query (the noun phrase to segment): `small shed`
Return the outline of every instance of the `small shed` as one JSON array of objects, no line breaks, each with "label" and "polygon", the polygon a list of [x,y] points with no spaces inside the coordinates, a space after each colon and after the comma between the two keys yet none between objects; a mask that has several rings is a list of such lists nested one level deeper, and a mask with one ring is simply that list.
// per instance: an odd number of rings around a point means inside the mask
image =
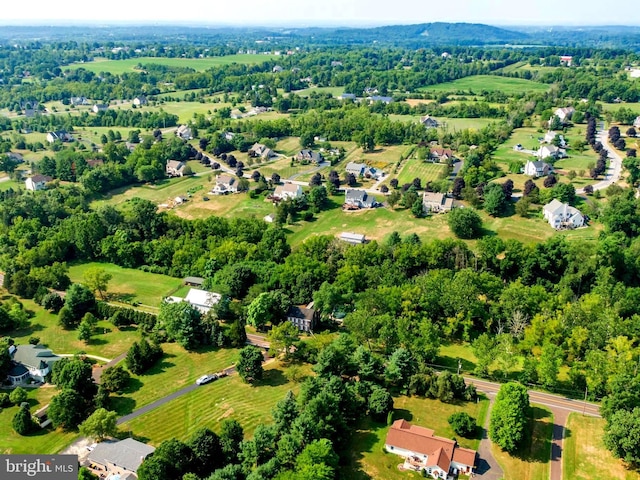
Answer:
[{"label": "small shed", "polygon": [[202,286],[204,282],[204,278],[200,277],[188,276],[189,277],[185,277],[183,281],[185,285],[196,287],[202,287]]},{"label": "small shed", "polygon": [[365,235],[348,232],[343,232],[340,236],[340,240],[344,241],[351,244],[357,245],[366,243],[366,240]]}]

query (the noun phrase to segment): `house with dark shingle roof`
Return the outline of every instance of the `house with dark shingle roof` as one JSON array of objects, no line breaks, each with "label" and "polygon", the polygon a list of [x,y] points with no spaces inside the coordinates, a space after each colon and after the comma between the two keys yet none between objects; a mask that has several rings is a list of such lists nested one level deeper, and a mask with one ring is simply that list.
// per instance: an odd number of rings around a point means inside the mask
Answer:
[{"label": "house with dark shingle roof", "polygon": [[302,160],[313,162],[317,164],[321,164],[324,160],[323,155],[319,153],[309,149],[304,149],[299,152],[296,156],[296,160],[304,161]]},{"label": "house with dark shingle roof", "polygon": [[473,450],[460,447],[456,441],[436,436],[433,430],[410,424],[405,420],[401,419],[394,422],[390,428],[385,441],[385,451],[404,457],[405,461],[403,467],[408,470],[421,471],[434,478],[447,479],[450,473],[454,475],[461,474],[469,475],[473,472],[477,453]]},{"label": "house with dark shingle roof", "polygon": [[316,311],[312,308],[307,308],[295,306],[290,306],[286,314],[286,319],[300,330],[306,332],[312,332],[316,319]]},{"label": "house with dark shingle roof", "polygon": [[27,190],[34,191],[43,190],[48,182],[50,182],[54,179],[51,177],[39,174],[28,177],[25,181],[25,187]]}]

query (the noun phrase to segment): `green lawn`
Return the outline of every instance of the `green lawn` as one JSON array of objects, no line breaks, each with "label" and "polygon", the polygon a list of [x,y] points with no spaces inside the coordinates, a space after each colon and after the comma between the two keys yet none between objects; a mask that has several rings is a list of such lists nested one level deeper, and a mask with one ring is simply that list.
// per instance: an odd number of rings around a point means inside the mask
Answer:
[{"label": "green lawn", "polygon": [[345,89],[344,87],[312,87],[301,90],[292,92],[299,96],[306,97],[315,92],[318,93],[330,93],[332,96],[337,97],[343,94]]},{"label": "green lawn", "polygon": [[182,286],[182,280],[164,275],[151,273],[140,270],[121,267],[114,264],[97,262],[83,263],[69,266],[69,275],[73,282],[82,284],[84,272],[90,267],[101,267],[113,277],[108,286],[108,294],[116,299],[122,298],[132,302],[136,302],[153,307],[158,307],[163,298]]},{"label": "green lawn", "polygon": [[385,181],[386,185],[394,177],[398,179],[399,185],[401,185],[412,182],[414,178],[420,178],[422,181],[422,185],[425,186],[428,182],[440,179],[442,174],[448,174],[447,165],[411,159],[409,160],[405,160],[398,175],[390,175]]},{"label": "green lawn", "polygon": [[[469,129],[478,130],[483,128],[491,123],[498,121],[498,119],[490,118],[462,118],[442,117],[439,116],[435,117],[442,126],[439,128],[451,130],[460,130]],[[393,121],[398,121],[406,123],[418,123],[421,117],[420,115],[412,115],[390,114],[389,119]],[[449,104],[461,103],[463,102],[449,102]]]},{"label": "green lawn", "polygon": [[419,91],[440,92],[450,92],[454,93],[459,91],[470,92],[474,94],[484,91],[499,91],[509,95],[525,92],[543,92],[549,90],[549,85],[547,85],[528,80],[517,78],[503,77],[491,75],[475,75],[453,81],[420,88]]},{"label": "green lawn", "polygon": [[45,345],[57,354],[73,354],[81,352],[108,358],[113,358],[127,351],[132,342],[137,339],[137,334],[124,330],[119,330],[107,321],[99,321],[96,328],[96,333],[89,344],[78,340],[76,330],[65,330],[58,325],[58,316],[48,312],[31,300],[20,299],[26,309],[32,311],[35,315],[30,321],[30,327],[10,332],[10,337],[14,339],[17,344],[26,344],[31,336],[40,337],[40,343]]},{"label": "green lawn", "polygon": [[[397,469],[397,465],[403,462],[401,457],[384,451],[384,445],[389,426],[366,418],[360,422],[353,436],[349,450],[351,454],[351,460],[347,468],[348,474],[345,478],[356,479],[400,480],[423,477],[415,472],[401,472]],[[489,400],[483,399],[476,403],[447,404],[440,401],[417,397],[401,396],[394,398],[394,420],[402,418],[414,424],[435,430],[435,435],[447,438],[456,437],[462,447],[477,449],[479,442],[479,436],[474,439],[461,438],[454,433],[447,421],[450,415],[457,412],[464,411],[476,419],[478,425],[482,425],[486,416]]]},{"label": "green lawn", "polygon": [[[204,349],[199,351],[187,352],[184,348],[174,343],[161,345],[165,353],[161,361],[142,375],[132,375],[132,380],[128,390],[123,395],[114,397],[112,403],[113,409],[121,415],[130,413],[134,410],[166,396],[192,383],[203,374],[217,372],[233,364],[238,353],[237,349]],[[166,435],[172,435],[169,430]]]},{"label": "green lawn", "polygon": [[79,63],[73,63],[64,68],[74,69],[81,68],[96,73],[105,72],[109,72],[113,74],[121,74],[126,72],[139,71],[138,65],[156,64],[170,67],[191,68],[197,71],[203,71],[217,66],[235,63],[246,64],[255,64],[270,60],[277,57],[273,55],[264,55],[260,54],[252,55],[242,54],[244,55],[230,55],[226,56],[197,59],[154,57],[142,57],[120,60],[109,60],[101,58],[96,58],[93,62]]},{"label": "green lawn", "polygon": [[[50,427],[44,429],[40,429],[36,432],[27,436],[21,436],[12,429],[12,420],[20,407],[15,406],[0,410],[0,453],[5,454],[51,454],[58,453],[69,445],[78,434],[74,432],[64,432],[60,430],[54,430]],[[48,404],[52,396],[57,393],[57,389],[48,386],[28,389],[28,401],[31,406],[31,411],[34,412]]]},{"label": "green lawn", "polygon": [[[269,423],[271,419],[271,411],[275,404],[283,398],[289,389],[297,393],[299,385],[288,382],[284,376],[282,364],[275,362],[266,366],[263,380],[254,386],[243,383],[237,375],[221,379],[198,389],[123,425],[122,429],[130,429],[136,436],[144,438],[154,445],[171,438],[185,440],[199,428],[207,427],[217,431],[222,421],[227,418],[233,418],[239,421],[244,428],[245,436],[250,437],[258,424]],[[186,383],[193,381],[207,369],[200,364],[197,371]]]},{"label": "green lawn", "polygon": [[540,405],[532,404],[532,417],[529,427],[531,433],[526,436],[524,444],[516,454],[510,455],[499,448],[496,444],[492,444],[492,453],[505,472],[504,480],[548,480],[550,473],[550,458],[553,421],[553,416],[550,410]]},{"label": "green lawn", "polygon": [[611,452],[607,450],[603,442],[603,430],[606,423],[604,419],[581,415],[577,413],[571,413],[567,421],[563,453],[563,477],[568,480],[588,480],[599,478],[606,472],[606,478],[620,480],[640,480],[640,473],[626,468],[622,460],[614,458]]}]

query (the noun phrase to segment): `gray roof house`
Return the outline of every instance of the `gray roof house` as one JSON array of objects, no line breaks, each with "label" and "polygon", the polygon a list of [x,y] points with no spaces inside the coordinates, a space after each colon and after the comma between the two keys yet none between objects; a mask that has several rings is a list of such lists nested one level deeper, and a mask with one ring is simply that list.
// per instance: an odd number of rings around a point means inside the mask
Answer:
[{"label": "gray roof house", "polygon": [[167,175],[172,177],[177,176],[183,177],[184,173],[184,169],[186,165],[185,162],[176,160],[168,160],[166,166],[165,170]]},{"label": "gray roof house", "polygon": [[317,317],[315,309],[295,306],[290,306],[286,314],[286,319],[300,330],[306,332],[311,332],[314,326]]},{"label": "gray roof house", "polygon": [[18,384],[24,382],[29,377],[37,381],[44,382],[46,376],[51,370],[53,364],[61,358],[42,345],[14,345],[9,348],[9,352],[13,362],[13,368],[9,375],[9,379],[12,384]]},{"label": "gray roof house", "polygon": [[429,115],[428,115],[421,117],[420,122],[427,128],[436,128],[439,126],[439,122],[434,118]]},{"label": "gray roof house", "polygon": [[423,205],[425,212],[440,213],[445,213],[453,209],[453,199],[449,197],[442,193],[428,192],[424,192],[423,197]]},{"label": "gray roof house", "polygon": [[524,175],[532,176],[537,178],[549,175],[552,171],[551,166],[545,162],[541,161],[529,161],[525,164],[524,171]]},{"label": "gray roof house", "polygon": [[349,162],[345,169],[347,173],[351,173],[357,176],[367,176],[378,179],[384,176],[384,172],[376,169],[365,164],[353,162]]},{"label": "gray roof house", "polygon": [[347,189],[345,193],[345,206],[353,208],[371,208],[375,207],[378,203],[375,197],[368,194],[365,190],[353,189]]},{"label": "gray roof house", "polygon": [[543,207],[543,216],[553,228],[558,229],[576,228],[584,226],[585,222],[585,218],[578,209],[567,204],[563,203],[556,199],[554,199]]},{"label": "gray roof house", "polygon": [[130,476],[136,474],[138,469],[146,457],[155,451],[154,447],[130,438],[119,441],[99,443],[91,452],[88,457],[88,462],[95,464],[100,470],[104,470],[110,475],[115,476],[119,475],[121,479],[130,478],[138,478]]},{"label": "gray roof house", "polygon": [[366,239],[365,235],[348,232],[342,232],[339,238],[343,241],[350,244],[357,245],[366,243]]},{"label": "gray roof house", "polygon": [[313,162],[317,164],[324,162],[324,157],[319,153],[309,149],[304,149],[299,152],[296,156],[296,160],[305,160]]}]

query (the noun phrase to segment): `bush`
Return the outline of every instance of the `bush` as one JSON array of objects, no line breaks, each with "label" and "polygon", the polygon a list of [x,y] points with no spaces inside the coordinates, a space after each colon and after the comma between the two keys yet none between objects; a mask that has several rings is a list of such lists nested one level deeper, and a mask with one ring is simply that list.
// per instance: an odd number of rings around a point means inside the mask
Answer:
[{"label": "bush", "polygon": [[17,387],[10,393],[9,398],[12,404],[17,405],[19,405],[27,400],[27,394],[26,390],[21,387]]},{"label": "bush", "polygon": [[0,393],[0,408],[3,408],[10,407],[12,403],[10,399],[9,394],[5,393]]},{"label": "bush", "polygon": [[30,433],[36,429],[36,425],[32,419],[31,414],[27,405],[23,405],[19,410],[14,417],[12,423],[13,428],[18,434],[22,435],[26,435]]},{"label": "bush", "polygon": [[458,412],[451,415],[448,419],[448,421],[455,433],[459,435],[467,438],[471,437],[475,434],[476,430],[476,421],[465,412]]}]

